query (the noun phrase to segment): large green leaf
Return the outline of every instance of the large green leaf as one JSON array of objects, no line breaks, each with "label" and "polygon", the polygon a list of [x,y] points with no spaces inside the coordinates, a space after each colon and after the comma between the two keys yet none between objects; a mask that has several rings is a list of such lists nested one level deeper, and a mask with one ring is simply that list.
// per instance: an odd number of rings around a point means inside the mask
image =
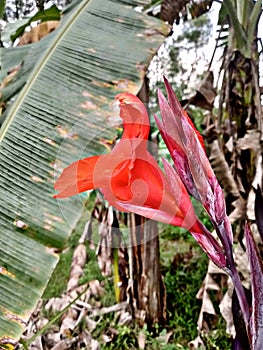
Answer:
[{"label": "large green leaf", "polygon": [[99,153],[104,149],[100,142],[101,137],[112,137],[112,130],[107,122],[109,115],[108,106],[117,92],[126,91],[137,93],[141,86],[146,67],[151,57],[162,42],[167,29],[161,22],[133,10],[119,1],[101,0],[84,0],[75,2],[65,14],[58,29],[38,43],[23,49],[20,63],[16,52],[12,57],[12,49],[2,51],[2,67],[4,72],[10,68],[9,54],[15,64],[23,63],[16,76],[2,91],[4,100],[13,99],[8,107],[0,133],[1,146],[0,151],[0,165],[1,171],[0,188],[0,345],[14,343],[19,339],[30,314],[41,296],[58,258],[52,251],[52,247],[62,249],[67,239],[79,218],[82,211],[83,205],[79,196],[61,201],[53,199],[54,172],[58,173],[73,160],[91,154]]}]

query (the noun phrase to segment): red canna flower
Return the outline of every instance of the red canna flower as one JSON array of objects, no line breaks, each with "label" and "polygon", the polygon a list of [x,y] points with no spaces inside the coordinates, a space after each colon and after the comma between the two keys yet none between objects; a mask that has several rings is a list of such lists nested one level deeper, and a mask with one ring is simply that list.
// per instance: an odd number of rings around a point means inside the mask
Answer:
[{"label": "red canna flower", "polygon": [[100,189],[110,204],[120,211],[133,212],[151,219],[185,228],[191,232],[198,242],[214,262],[220,267],[224,267],[226,263],[224,255],[220,246],[217,242],[199,221],[196,216],[186,188],[179,176],[169,164],[164,161],[165,175],[161,170],[153,156],[147,151],[147,143],[150,127],[148,116],[145,106],[136,96],[126,93],[121,93],[114,98],[119,101],[120,111],[124,129],[122,137],[109,154],[91,157],[76,161],[65,169],[55,184],[55,189],[60,192],[53,197],[58,198],[64,198],[85,191],[93,189]]},{"label": "red canna flower", "polygon": [[[150,129],[149,121],[146,109],[142,102],[135,96],[127,93],[123,93],[116,96],[117,101],[120,103],[120,115],[123,121],[123,125],[124,131],[121,139],[109,154],[86,158],[75,162],[65,169],[55,184],[55,189],[60,192],[54,198],[64,198],[90,189],[99,188],[111,205],[122,211],[132,211],[147,217],[167,223],[184,227],[188,229],[192,228],[200,233],[200,228],[196,222],[194,211],[184,185],[180,181],[177,198],[175,198],[171,190],[170,185],[153,157],[147,150],[147,141]],[[184,218],[188,212],[187,221]]]}]

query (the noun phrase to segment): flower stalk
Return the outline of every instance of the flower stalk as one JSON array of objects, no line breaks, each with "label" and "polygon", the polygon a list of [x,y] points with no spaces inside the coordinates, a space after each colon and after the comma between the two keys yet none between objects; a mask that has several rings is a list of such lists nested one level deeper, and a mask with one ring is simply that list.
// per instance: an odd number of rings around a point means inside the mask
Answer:
[{"label": "flower stalk", "polygon": [[225,270],[231,278],[236,291],[239,302],[240,308],[242,312],[246,327],[248,336],[249,334],[250,309],[247,298],[242,284],[240,278],[239,274],[236,268],[233,256],[233,244],[229,239],[229,235],[228,230],[231,229],[228,218],[226,217],[221,224],[218,225],[214,224],[218,236],[224,248],[227,263],[225,269]]},{"label": "flower stalk", "polygon": [[[168,102],[159,90],[158,94],[162,120],[155,119],[173,160],[175,168],[190,195],[200,202],[208,214],[216,232],[220,245],[218,242],[204,226],[203,233],[208,238],[211,245],[203,246],[202,242],[195,237],[198,243],[216,265],[224,270],[232,279],[246,327],[248,339],[251,346],[251,334],[252,334],[250,321],[251,317],[251,313],[248,301],[235,264],[233,254],[233,238],[232,229],[226,211],[224,196],[223,192],[212,169],[209,161],[205,153],[204,144],[201,136],[195,128],[186,113],[182,108],[166,78],[165,84],[168,100]],[[219,251],[223,258],[217,259]],[[214,254],[210,253],[214,248]]]}]

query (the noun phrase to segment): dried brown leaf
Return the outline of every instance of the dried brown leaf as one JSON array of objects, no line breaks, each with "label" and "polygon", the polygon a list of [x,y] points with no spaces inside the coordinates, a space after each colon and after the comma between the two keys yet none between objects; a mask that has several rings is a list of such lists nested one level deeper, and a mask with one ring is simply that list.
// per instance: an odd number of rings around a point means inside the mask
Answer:
[{"label": "dried brown leaf", "polygon": [[52,346],[51,350],[65,350],[70,349],[73,344],[75,344],[78,340],[79,339],[75,338],[71,340],[66,339],[62,340],[60,340],[53,348]]},{"label": "dried brown leaf", "polygon": [[[209,332],[216,322],[218,317],[216,313],[214,305],[210,297],[209,292],[213,290],[216,294],[216,298],[220,303],[223,297],[222,291],[222,287],[225,283],[226,275],[224,271],[220,269],[210,261],[208,267],[207,275],[206,276],[199,291],[198,290],[197,297],[198,299],[202,300],[202,304],[197,324],[197,326],[199,333],[204,332],[202,331]],[[193,348],[195,347],[194,341],[192,344]]]},{"label": "dried brown leaf", "polygon": [[41,23],[35,27],[32,28],[29,32],[25,32],[20,38],[18,46],[26,45],[28,44],[37,42],[54,30],[58,27],[60,22],[58,21],[49,21]]},{"label": "dried brown leaf", "polygon": [[131,323],[133,319],[131,313],[123,310],[121,310],[120,314],[119,312],[118,324],[121,325],[127,325]]},{"label": "dried brown leaf", "polygon": [[[13,80],[20,69],[21,68],[21,64],[20,64],[16,66],[11,69],[8,73],[8,74],[3,80],[0,85],[0,91]],[[1,98],[1,93],[0,96]]]},{"label": "dried brown leaf", "polygon": [[245,218],[246,212],[246,201],[241,197],[240,196],[237,200],[232,203],[232,205],[234,208],[234,209],[229,216],[230,223],[232,224],[242,218]]},{"label": "dried brown leaf", "polygon": [[234,149],[234,140],[233,136],[230,136],[229,139],[225,144],[225,146],[228,151],[228,152],[232,153]]},{"label": "dried brown leaf", "polygon": [[248,258],[246,253],[239,242],[235,245],[234,254],[235,262],[239,273],[242,277],[242,283],[245,287],[249,289],[250,285],[250,272]]},{"label": "dried brown leaf", "polygon": [[82,276],[87,257],[86,254],[86,248],[84,244],[79,244],[76,248],[73,255],[69,280],[67,286],[67,291],[69,291],[78,286],[79,282],[79,278]]},{"label": "dried brown leaf", "polygon": [[228,281],[228,288],[220,304],[219,305],[220,312],[226,322],[226,333],[230,335],[234,338],[235,336],[235,329],[233,320],[232,307],[232,299],[233,289],[233,285],[230,279]]},{"label": "dried brown leaf", "polygon": [[213,107],[214,102],[216,95],[216,90],[213,85],[214,81],[213,71],[208,71],[197,90],[195,95],[191,97],[188,101],[182,101],[183,105],[187,102],[187,104],[192,104],[198,107],[211,111]]},{"label": "dried brown leaf", "polygon": [[91,295],[96,296],[103,296],[105,292],[104,288],[103,288],[98,280],[93,280],[89,282],[89,287],[91,294]]},{"label": "dried brown leaf", "polygon": [[257,153],[260,149],[260,141],[259,143],[260,138],[260,134],[258,130],[253,130],[255,129],[251,130],[247,130],[245,136],[242,138],[237,139],[236,144],[236,148],[240,150],[244,150],[249,149],[253,150]]}]

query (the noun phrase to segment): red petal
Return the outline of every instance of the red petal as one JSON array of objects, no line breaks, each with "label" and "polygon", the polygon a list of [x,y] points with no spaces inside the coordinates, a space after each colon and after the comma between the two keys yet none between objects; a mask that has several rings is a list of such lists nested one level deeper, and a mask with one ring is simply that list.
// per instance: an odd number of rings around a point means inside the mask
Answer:
[{"label": "red petal", "polygon": [[164,167],[167,178],[170,184],[171,193],[177,200],[181,213],[182,222],[180,226],[185,228],[191,232],[193,231],[197,233],[203,233],[203,231],[199,224],[197,217],[196,217],[192,203],[185,187],[182,181],[177,173],[171,165],[167,161],[163,160]]},{"label": "red petal", "polygon": [[110,154],[103,156],[97,156],[88,158],[75,162],[65,169],[55,184],[55,189],[60,192],[53,197],[58,198],[63,198],[74,195],[81,192],[95,188],[105,188],[109,187],[108,193],[111,193],[110,197],[114,198],[110,184],[110,179],[113,178],[118,185],[114,189],[118,197],[123,197],[129,195],[127,187],[129,182],[129,171],[132,166],[135,155],[135,149],[145,153],[147,147],[146,143],[150,128],[147,111],[143,103],[134,95],[126,93],[121,93],[115,97],[120,103],[120,115],[123,120],[124,131],[121,141],[114,148]]},{"label": "red petal", "polygon": [[102,189],[106,199],[114,206],[121,210],[134,212],[143,216],[168,223],[172,222],[178,209],[175,200],[169,196],[169,192],[165,188],[166,181],[156,161],[147,151],[144,152],[136,148],[136,155],[133,159],[122,161],[114,170],[110,186],[106,187]]},{"label": "red petal", "polygon": [[101,156],[94,156],[77,161],[71,164],[71,165],[64,169],[54,186],[55,190],[60,192],[53,197],[55,198],[64,198],[75,195],[81,192],[89,190],[94,189],[95,186],[94,181],[94,170],[97,163]]},{"label": "red petal", "polygon": [[[129,161],[132,165],[136,147],[143,149],[146,147],[146,141],[142,144],[141,140],[134,139],[134,141],[128,140],[121,140],[110,153],[106,155],[89,157],[75,162],[66,168],[64,170],[55,184],[55,190],[60,191],[54,198],[65,198],[88,190],[100,188],[108,188],[112,193],[110,182],[112,178],[115,178],[120,190],[125,190],[128,181],[124,175],[123,169],[126,169],[127,174],[129,174]],[[118,188],[116,186],[116,193],[118,192]]]},{"label": "red petal", "polygon": [[[106,198],[114,205],[126,211],[130,211],[155,220],[174,225],[183,227],[189,230],[194,229],[198,232],[203,232],[198,224],[190,199],[186,191],[177,174],[178,184],[173,177],[172,188],[162,172],[154,158],[148,152],[144,155],[142,154],[138,155],[134,161],[129,163],[129,171],[124,167],[118,173],[120,177],[112,177],[111,184],[111,191],[108,189],[103,189]],[[121,191],[119,185],[124,179],[128,180],[128,174],[130,175],[129,180]],[[113,192],[116,198],[110,198]]]},{"label": "red petal", "polygon": [[[114,201],[129,203],[140,206],[158,207],[161,203],[163,192],[163,175],[154,158],[143,148],[138,148],[135,152],[131,154],[130,159],[120,160],[112,170],[112,174],[109,186],[102,189],[107,200],[113,204]],[[120,141],[118,152],[126,144]],[[130,142],[131,146],[135,142]],[[134,145],[130,147],[133,149]]]},{"label": "red petal", "polygon": [[144,105],[139,98],[131,94],[127,93],[120,93],[114,97],[120,102],[120,116],[123,120],[124,133],[123,134],[122,139],[130,139],[135,138],[144,139],[148,139],[150,128],[149,120],[147,111]]},{"label": "red petal", "polygon": [[[169,106],[168,102],[160,90],[158,90],[158,97],[159,105],[162,117],[162,122],[163,123],[157,122],[160,126],[162,131],[165,135],[169,135],[170,139],[174,141],[174,143],[178,145],[183,151],[184,149],[186,140],[185,138],[184,131],[182,125],[182,119],[180,118],[181,112],[179,111],[175,115],[175,111],[171,109],[170,104]],[[179,115],[177,114],[180,113]]]},{"label": "red petal", "polygon": [[164,76],[164,81],[168,98],[169,102],[171,108],[175,114],[177,116],[185,120],[186,120],[187,123],[195,133],[203,149],[205,150],[203,138],[200,133],[195,127],[192,121],[186,112],[181,106],[171,86],[166,78]]}]

